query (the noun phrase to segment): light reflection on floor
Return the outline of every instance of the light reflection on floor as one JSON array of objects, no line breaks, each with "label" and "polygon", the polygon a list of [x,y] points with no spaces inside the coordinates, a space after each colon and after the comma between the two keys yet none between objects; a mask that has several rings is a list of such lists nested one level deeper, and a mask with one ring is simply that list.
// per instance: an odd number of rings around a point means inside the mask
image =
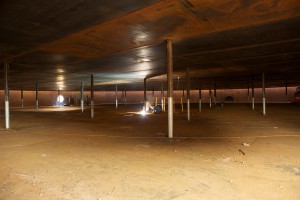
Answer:
[{"label": "light reflection on floor", "polygon": [[79,106],[50,106],[48,107],[39,107],[39,109],[36,109],[36,107],[28,107],[21,109],[23,108],[11,108],[11,110],[15,111],[32,112],[37,112],[35,111],[42,112],[55,112],[68,111],[72,111],[79,110],[82,108]]}]

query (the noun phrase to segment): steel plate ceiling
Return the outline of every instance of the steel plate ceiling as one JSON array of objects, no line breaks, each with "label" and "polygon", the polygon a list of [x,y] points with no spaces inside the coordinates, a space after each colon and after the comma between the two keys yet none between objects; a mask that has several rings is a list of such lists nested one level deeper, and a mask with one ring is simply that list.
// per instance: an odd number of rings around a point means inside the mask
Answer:
[{"label": "steel plate ceiling", "polygon": [[[185,68],[189,67],[192,80],[192,88],[197,89],[201,78],[203,87],[208,87],[213,81],[219,88],[238,88],[247,87],[252,77],[259,87],[260,73],[265,72],[268,86],[283,86],[286,80],[291,85],[300,85],[300,2],[296,0],[169,0],[162,1],[154,0],[143,1],[133,0],[114,1],[68,0],[36,1],[32,0],[5,0],[0,2],[0,57],[1,63],[8,62],[10,66],[10,88],[33,90],[37,81],[41,90],[78,90],[82,81],[89,85],[90,74],[94,74],[95,84],[95,90],[114,90],[116,83],[121,89],[134,90],[141,90],[144,78],[149,78],[148,85],[151,89],[160,90],[162,82],[166,80],[166,53],[165,40],[170,38],[173,42],[174,56],[174,80],[182,79],[180,88],[184,87]],[[3,67],[0,71],[3,74]]]}]

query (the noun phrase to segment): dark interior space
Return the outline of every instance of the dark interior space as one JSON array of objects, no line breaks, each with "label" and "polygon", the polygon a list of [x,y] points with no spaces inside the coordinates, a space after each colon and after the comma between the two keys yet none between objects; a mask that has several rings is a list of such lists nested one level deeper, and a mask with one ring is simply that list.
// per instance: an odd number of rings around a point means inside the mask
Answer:
[{"label": "dark interior space", "polygon": [[145,1],[129,0],[118,1],[88,0],[54,0],[50,1],[16,0],[2,0],[0,4],[0,65],[0,119],[0,199],[106,199],[262,199],[300,199],[300,122],[300,2],[295,0],[149,0]]}]

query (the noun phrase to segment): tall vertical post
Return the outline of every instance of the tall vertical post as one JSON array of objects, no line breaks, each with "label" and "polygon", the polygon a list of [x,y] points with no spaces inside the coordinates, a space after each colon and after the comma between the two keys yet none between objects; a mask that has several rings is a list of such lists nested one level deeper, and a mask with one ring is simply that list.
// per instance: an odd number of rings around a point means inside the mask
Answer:
[{"label": "tall vertical post", "polygon": [[125,106],[127,106],[127,92],[126,87],[124,93],[124,98]]},{"label": "tall vertical post", "polygon": [[23,91],[23,87],[21,87],[21,108],[23,109],[24,108],[24,104]]},{"label": "tall vertical post", "polygon": [[84,110],[84,82],[81,82],[81,111],[83,114]]},{"label": "tall vertical post", "polygon": [[285,84],[285,100],[287,104],[288,102],[288,83],[286,79]]},{"label": "tall vertical post", "polygon": [[187,120],[190,121],[190,80],[189,69],[187,66],[186,70],[186,74],[187,88]]},{"label": "tall vertical post", "polygon": [[91,90],[90,93],[91,91],[90,97],[91,95],[91,117],[93,120],[94,116],[94,81],[93,74],[91,74]]},{"label": "tall vertical post", "polygon": [[266,105],[265,90],[265,75],[266,74],[262,73],[262,91],[263,105],[263,115],[266,115]]},{"label": "tall vertical post", "polygon": [[247,93],[247,103],[249,103],[250,93],[250,86],[248,82],[248,85],[247,90],[248,88]]},{"label": "tall vertical post", "polygon": [[217,95],[216,84],[216,80],[214,80],[214,100],[216,102],[214,102],[216,106],[217,102]]},{"label": "tall vertical post", "polygon": [[146,78],[144,78],[144,108],[143,109],[145,113],[147,110],[146,108],[147,104],[146,106],[147,98],[147,91]]},{"label": "tall vertical post", "polygon": [[255,108],[255,104],[254,93],[255,92],[254,87],[254,80],[252,75],[252,110],[256,109]]},{"label": "tall vertical post", "polygon": [[36,110],[40,109],[39,108],[39,101],[38,88],[38,84],[36,81]]},{"label": "tall vertical post", "polygon": [[212,105],[212,85],[210,81],[209,95],[209,106],[211,109]]},{"label": "tall vertical post", "polygon": [[199,93],[199,112],[203,111],[202,110],[202,89],[201,78],[200,80]]},{"label": "tall vertical post", "polygon": [[116,84],[115,93],[115,104],[117,110],[118,107],[118,87]]},{"label": "tall vertical post", "polygon": [[172,45],[172,41],[168,39],[167,42],[167,72],[168,90],[168,136],[169,138],[173,138],[173,54]]},{"label": "tall vertical post", "polygon": [[10,113],[9,104],[9,82],[8,78],[9,79],[8,75],[9,71],[9,65],[8,63],[4,63],[4,76],[5,92],[5,128],[8,129],[10,128],[10,115],[9,111]]},{"label": "tall vertical post", "polygon": [[164,106],[164,85],[162,82],[161,95],[161,103],[162,111],[165,111]]}]

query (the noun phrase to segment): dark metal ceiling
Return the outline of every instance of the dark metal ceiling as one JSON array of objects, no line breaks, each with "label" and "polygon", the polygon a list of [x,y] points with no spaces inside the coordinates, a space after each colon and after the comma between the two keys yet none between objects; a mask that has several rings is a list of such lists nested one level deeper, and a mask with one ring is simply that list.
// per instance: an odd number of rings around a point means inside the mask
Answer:
[{"label": "dark metal ceiling", "polygon": [[[90,74],[94,73],[95,87],[99,90],[108,90],[113,89],[117,83],[121,89],[136,90],[142,89],[143,78],[149,78],[149,88],[159,90],[166,74],[165,39],[172,39],[174,44],[174,79],[180,78],[182,88],[185,68],[189,66],[192,79],[192,88],[198,88],[200,77],[205,88],[212,82],[216,82],[218,88],[236,88],[247,87],[251,76],[259,84],[261,72],[266,72],[267,87],[283,85],[286,79],[289,85],[300,85],[300,1],[294,0],[169,0],[162,1],[154,0],[141,1],[137,0],[110,1],[94,0],[53,0],[49,1],[19,0],[3,0],[0,4],[0,62],[10,62],[10,89],[33,89],[38,81],[40,90],[75,90],[79,89],[81,80],[89,85]],[[0,73],[4,74],[1,68]]]}]

